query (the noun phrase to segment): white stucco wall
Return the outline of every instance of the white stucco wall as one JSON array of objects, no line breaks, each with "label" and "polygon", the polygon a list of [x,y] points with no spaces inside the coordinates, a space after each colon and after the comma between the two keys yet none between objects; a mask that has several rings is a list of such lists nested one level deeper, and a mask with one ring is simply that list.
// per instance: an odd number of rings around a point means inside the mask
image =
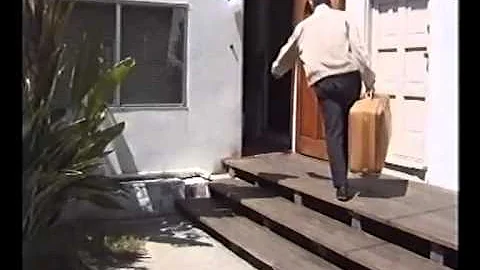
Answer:
[{"label": "white stucco wall", "polygon": [[218,170],[222,158],[240,153],[242,130],[241,120],[242,106],[242,44],[241,35],[243,26],[238,24],[240,14],[243,18],[243,0],[152,0],[156,2],[186,3],[190,5],[188,14],[187,93],[188,109],[128,109],[128,111],[114,111],[116,121],[124,121],[126,125],[124,136],[132,154],[138,171],[154,171],[177,170],[196,168],[210,172]]},{"label": "white stucco wall", "polygon": [[[369,22],[371,14],[370,13],[370,8],[368,0],[346,0],[345,10],[349,15],[349,17],[356,25],[362,38],[367,50],[370,52],[370,22]],[[362,83],[362,92],[364,92],[366,87]]]},{"label": "white stucco wall", "polygon": [[431,38],[429,72],[429,90],[427,98],[428,106],[426,148],[428,170],[426,177],[428,183],[434,185],[458,191],[458,94],[459,90],[458,81],[458,0],[430,0],[429,5],[431,16],[431,24],[430,28]]},{"label": "white stucco wall", "polygon": [[369,15],[368,14],[368,0],[346,0],[346,4],[345,9],[349,15],[349,16],[356,24],[359,29],[360,33],[364,35],[362,37],[364,40],[364,42],[368,42],[368,32],[369,34],[367,20]]}]

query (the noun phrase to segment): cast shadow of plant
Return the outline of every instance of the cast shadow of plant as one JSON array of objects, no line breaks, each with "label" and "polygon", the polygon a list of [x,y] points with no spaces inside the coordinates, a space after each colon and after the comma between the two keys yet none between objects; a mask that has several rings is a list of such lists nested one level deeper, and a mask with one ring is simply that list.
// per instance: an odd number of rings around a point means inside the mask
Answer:
[{"label": "cast shadow of plant", "polygon": [[[147,242],[161,243],[179,247],[189,247],[193,246],[206,247],[214,246],[205,240],[206,234],[196,228],[183,217],[176,214],[168,216],[148,218],[121,220],[77,220],[56,228],[52,238],[57,239],[49,244],[49,250],[35,258],[35,263],[23,268],[29,270],[40,269],[44,270],[77,269],[97,269],[102,270],[124,268],[139,270],[147,270],[142,264],[152,256],[145,248]],[[125,236],[136,239],[132,245],[132,239],[122,244],[123,247],[115,250],[105,244],[105,238],[119,238]],[[43,245],[47,242],[43,241],[39,244]]]},{"label": "cast shadow of plant", "polygon": [[[113,250],[104,243],[105,236],[94,232],[86,232],[75,226],[62,225],[57,227],[49,233],[37,238],[33,246],[35,252],[29,252],[28,255],[23,254],[22,263],[22,269],[27,270],[55,270],[70,269],[74,270],[107,269],[126,267],[131,267],[134,263],[148,257],[141,248],[129,248],[118,250]],[[146,268],[138,267],[133,267],[133,269],[140,270],[146,270]]]},{"label": "cast shadow of plant", "polygon": [[[121,134],[115,138],[111,144],[112,149],[115,152],[105,158],[106,169],[110,171],[110,173],[117,174],[123,174],[127,173],[130,174],[134,173],[138,173],[138,168],[135,162],[135,159],[133,154],[126,139],[124,134]],[[104,123],[106,127],[115,126],[118,122],[113,113],[109,110],[107,110],[107,116]],[[118,172],[113,163],[117,163],[119,168],[120,172]]]},{"label": "cast shadow of plant", "polygon": [[[79,252],[80,257],[85,265],[98,269],[105,270],[109,269],[128,268],[134,270],[147,270],[147,268],[142,266],[135,266],[135,264],[142,261],[142,260],[150,258],[146,251],[140,247],[122,250],[113,250],[105,245],[103,241],[93,241],[90,243],[86,244],[84,249]],[[104,236],[97,235],[96,238],[103,239],[106,237]],[[143,244],[143,240],[141,238],[136,241],[141,241]]]},{"label": "cast shadow of plant", "polygon": [[135,220],[112,220],[87,224],[85,226],[85,231],[92,232],[102,235],[116,236],[123,235],[134,235],[143,238],[147,241],[152,242],[169,244],[177,247],[198,246],[213,246],[209,243],[202,241],[203,236],[193,225],[193,224],[180,215],[174,214],[158,217],[146,218]]}]

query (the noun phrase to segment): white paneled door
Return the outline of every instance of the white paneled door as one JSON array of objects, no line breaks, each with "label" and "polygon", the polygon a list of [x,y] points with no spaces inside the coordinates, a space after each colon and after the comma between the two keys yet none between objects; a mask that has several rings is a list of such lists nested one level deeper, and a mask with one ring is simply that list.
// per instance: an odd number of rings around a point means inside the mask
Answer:
[{"label": "white paneled door", "polygon": [[373,67],[377,74],[376,89],[378,93],[385,93],[391,95],[392,125],[392,135],[387,162],[409,167],[422,169],[425,165],[424,137],[425,131],[426,101],[428,66],[429,19],[427,6],[429,0],[374,0],[372,8],[372,53]]}]

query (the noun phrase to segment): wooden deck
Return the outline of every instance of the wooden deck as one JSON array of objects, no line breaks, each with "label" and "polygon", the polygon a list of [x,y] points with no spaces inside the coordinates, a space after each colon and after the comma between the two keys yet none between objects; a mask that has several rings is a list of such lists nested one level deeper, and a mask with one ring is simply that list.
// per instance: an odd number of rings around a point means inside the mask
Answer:
[{"label": "wooden deck", "polygon": [[458,269],[457,194],[446,190],[385,175],[374,178],[361,178],[351,174],[350,185],[360,194],[349,202],[341,202],[335,199],[335,191],[331,182],[328,163],[295,154],[269,153],[245,158],[226,160],[225,164],[231,172],[230,176],[212,181],[209,185],[212,198],[178,201],[177,206],[200,226],[258,269],[292,269],[407,270],[412,269],[435,270]]},{"label": "wooden deck", "polygon": [[215,237],[238,255],[259,269],[292,270],[292,269],[319,270],[341,270],[338,267],[308,251],[277,235],[268,229],[246,218],[236,214],[224,203],[207,199],[193,199],[177,203],[181,210],[199,224],[206,231]]},{"label": "wooden deck", "polygon": [[307,249],[312,250],[318,255],[326,258],[343,269],[368,269],[384,270],[435,269],[450,269],[408,250],[388,242],[351,227],[341,222],[292,202],[276,194],[270,190],[250,184],[240,179],[221,179],[210,184],[213,195],[218,195],[240,205],[244,215],[269,228],[276,233]]},{"label": "wooden deck", "polygon": [[331,182],[328,163],[295,154],[272,153],[237,159],[231,159],[224,162],[231,174],[225,178],[217,179],[209,183],[212,198],[177,201],[177,206],[200,226],[258,269],[288,269],[407,270],[412,269],[435,270],[458,269],[458,228],[457,193],[443,189],[386,175],[377,177],[363,178],[350,175],[350,186],[360,194],[349,202],[340,202],[335,197],[335,190]]},{"label": "wooden deck", "polygon": [[293,192],[298,200],[320,202],[350,211],[353,215],[357,215],[389,226],[428,241],[433,245],[452,250],[458,252],[458,229],[457,225],[458,215],[458,197],[457,193],[420,183],[412,182],[382,174],[379,178],[356,178],[354,174],[349,177],[351,187],[360,192],[358,196],[349,202],[344,203],[336,200],[334,190],[330,178],[330,173],[328,163],[296,154],[273,153],[238,159],[226,160],[224,164],[237,172],[245,174],[247,178],[251,177],[265,181],[280,187],[284,190]]}]

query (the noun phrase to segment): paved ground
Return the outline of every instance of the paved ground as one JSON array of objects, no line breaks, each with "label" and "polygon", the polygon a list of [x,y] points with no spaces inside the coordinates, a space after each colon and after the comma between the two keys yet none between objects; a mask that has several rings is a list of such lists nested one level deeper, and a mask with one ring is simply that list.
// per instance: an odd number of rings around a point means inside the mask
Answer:
[{"label": "paved ground", "polygon": [[146,247],[151,258],[147,258],[135,264],[136,267],[144,267],[149,270],[162,270],[166,269],[185,270],[214,270],[218,269],[241,270],[251,270],[255,269],[202,231],[196,228],[193,228],[182,235],[177,235],[178,239],[188,239],[188,234],[196,234],[199,238],[195,240],[198,244],[194,245],[187,245],[183,246],[169,243],[147,242]]},{"label": "paved ground", "polygon": [[157,270],[164,269],[173,270],[221,270],[225,269],[234,270],[254,270],[255,268],[237,256],[213,238],[201,230],[193,226],[190,222],[180,215],[171,215],[171,216],[146,220],[126,221],[110,221],[106,224],[111,232],[121,232],[127,234],[136,234],[150,238],[146,244],[147,255],[143,258],[140,258],[129,267],[116,268],[114,269]]}]

